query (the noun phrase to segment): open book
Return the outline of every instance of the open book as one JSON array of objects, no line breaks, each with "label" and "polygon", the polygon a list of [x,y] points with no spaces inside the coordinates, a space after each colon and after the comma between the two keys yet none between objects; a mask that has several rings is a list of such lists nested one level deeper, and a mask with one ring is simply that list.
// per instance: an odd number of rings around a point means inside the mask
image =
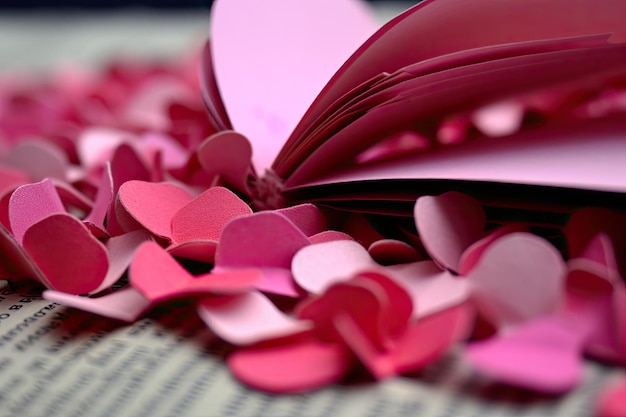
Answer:
[{"label": "open book", "polygon": [[[202,71],[204,98],[216,127],[237,129],[251,141],[255,169],[250,191],[265,207],[306,202],[368,213],[410,216],[416,196],[452,190],[464,190],[493,208],[494,222],[520,218],[536,224],[564,220],[544,214],[570,213],[578,205],[624,204],[621,195],[626,189],[623,101],[626,36],[621,18],[626,12],[623,2],[551,1],[515,2],[485,1],[425,1],[393,19],[360,46],[341,66],[333,68],[360,35],[371,29],[350,2],[323,2],[313,5],[258,5],[253,2],[218,2],[214,9],[211,43],[206,46]],[[338,69],[318,94],[319,79],[333,72]],[[309,22],[320,21],[318,30],[310,31]]]}]

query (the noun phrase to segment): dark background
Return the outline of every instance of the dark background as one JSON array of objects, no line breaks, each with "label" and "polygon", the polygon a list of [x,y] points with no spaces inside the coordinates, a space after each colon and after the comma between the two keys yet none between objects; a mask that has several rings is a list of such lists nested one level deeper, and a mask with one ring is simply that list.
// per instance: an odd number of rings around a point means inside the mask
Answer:
[{"label": "dark background", "polygon": [[[164,9],[191,8],[209,8],[211,4],[211,0],[63,0],[59,1],[33,0],[0,0],[0,9],[25,9],[40,8],[50,10],[71,8],[92,9],[119,8],[120,7],[144,7]],[[374,0],[374,2],[384,1],[386,0]]]}]

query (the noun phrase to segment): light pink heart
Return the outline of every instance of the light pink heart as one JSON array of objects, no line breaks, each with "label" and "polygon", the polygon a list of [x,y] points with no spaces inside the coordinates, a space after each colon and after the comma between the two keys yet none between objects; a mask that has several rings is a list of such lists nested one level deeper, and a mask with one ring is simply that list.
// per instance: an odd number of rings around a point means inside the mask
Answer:
[{"label": "light pink heart", "polygon": [[471,283],[473,296],[479,308],[490,321],[504,327],[519,324],[525,321],[555,312],[561,302],[566,274],[566,268],[559,252],[548,242],[541,238],[531,234],[518,232],[506,235],[491,244],[484,252],[479,262],[471,271],[468,277]]},{"label": "light pink heart", "polygon": [[297,320],[280,311],[267,297],[257,291],[251,291],[243,294],[211,298],[207,298],[198,304],[198,313],[208,327],[224,340],[237,345],[250,345],[261,341],[288,336],[308,331],[311,327],[311,323],[305,320]]},{"label": "light pink heart", "polygon": [[472,244],[483,237],[486,219],[483,209],[479,202],[468,196],[457,192],[448,192],[438,196],[425,196],[418,198],[414,210],[415,220],[418,232],[424,246],[433,260],[446,269],[458,272],[460,258],[464,251]]}]

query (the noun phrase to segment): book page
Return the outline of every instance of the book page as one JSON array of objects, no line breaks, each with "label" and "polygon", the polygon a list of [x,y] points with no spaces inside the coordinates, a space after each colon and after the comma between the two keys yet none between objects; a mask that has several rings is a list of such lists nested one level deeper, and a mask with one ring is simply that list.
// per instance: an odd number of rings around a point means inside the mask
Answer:
[{"label": "book page", "polygon": [[378,383],[365,378],[305,394],[276,396],[249,389],[232,378],[224,362],[228,349],[202,324],[191,305],[173,305],[154,310],[132,325],[103,318],[42,299],[40,286],[22,286],[12,289],[0,281],[0,417],[22,416],[73,417],[88,415],[95,417],[133,417],[180,416],[199,417],[226,416],[318,417],[329,416],[422,416],[426,417],[463,416],[592,416],[596,393],[617,371],[592,363],[586,364],[584,384],[564,397],[547,398],[495,384],[477,377],[452,354],[414,376],[398,377]]}]

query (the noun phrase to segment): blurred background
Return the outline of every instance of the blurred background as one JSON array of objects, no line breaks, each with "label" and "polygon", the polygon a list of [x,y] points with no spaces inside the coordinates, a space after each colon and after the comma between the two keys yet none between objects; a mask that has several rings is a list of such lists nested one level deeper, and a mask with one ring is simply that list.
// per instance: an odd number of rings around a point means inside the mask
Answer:
[{"label": "blurred background", "polygon": [[[0,71],[46,72],[64,65],[76,65],[98,67],[112,58],[130,56],[134,58],[168,59],[200,48],[207,36],[211,0],[60,0],[56,1],[36,0],[0,0]],[[377,0],[370,2],[382,24],[417,1],[393,1]]]}]

